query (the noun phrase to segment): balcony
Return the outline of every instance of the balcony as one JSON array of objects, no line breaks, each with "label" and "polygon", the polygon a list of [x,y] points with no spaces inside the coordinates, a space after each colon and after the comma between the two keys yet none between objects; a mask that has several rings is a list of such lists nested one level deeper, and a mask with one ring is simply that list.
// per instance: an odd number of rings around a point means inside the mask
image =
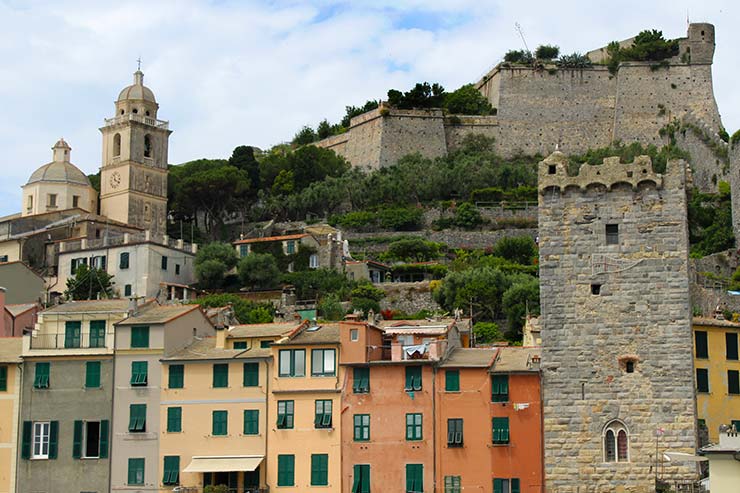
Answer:
[{"label": "balcony", "polygon": [[168,130],[169,121],[160,120],[143,115],[129,113],[131,114],[116,116],[116,117],[104,120],[104,127],[113,126],[131,121],[140,123],[160,129]]},{"label": "balcony", "polygon": [[63,333],[55,333],[53,334],[39,334],[30,336],[30,349],[86,349],[107,348],[106,334],[99,338],[95,333],[91,339],[90,333],[82,333],[79,338],[69,338]]}]

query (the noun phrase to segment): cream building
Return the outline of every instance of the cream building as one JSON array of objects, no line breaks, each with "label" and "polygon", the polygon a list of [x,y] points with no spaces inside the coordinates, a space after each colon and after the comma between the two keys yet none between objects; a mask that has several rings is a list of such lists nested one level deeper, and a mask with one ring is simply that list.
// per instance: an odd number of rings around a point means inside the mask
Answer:
[{"label": "cream building", "polygon": [[18,437],[18,424],[21,375],[20,369],[21,355],[21,338],[4,338],[0,344],[0,493],[15,493],[16,460]]}]

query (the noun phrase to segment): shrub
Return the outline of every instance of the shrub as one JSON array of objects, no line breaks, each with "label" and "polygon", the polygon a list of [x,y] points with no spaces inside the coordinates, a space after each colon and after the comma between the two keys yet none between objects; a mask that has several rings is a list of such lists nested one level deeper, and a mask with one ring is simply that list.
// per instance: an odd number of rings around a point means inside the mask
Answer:
[{"label": "shrub", "polygon": [[473,326],[473,334],[474,334],[476,343],[489,343],[503,340],[504,338],[503,334],[500,330],[498,324],[491,322],[476,322]]},{"label": "shrub", "polygon": [[392,208],[380,208],[377,213],[378,223],[381,228],[386,229],[400,231],[411,231],[419,229],[423,215],[423,209],[414,207],[396,207]]},{"label": "shrub", "polygon": [[230,304],[234,310],[234,314],[240,323],[244,324],[269,323],[273,321],[274,307],[269,303],[256,303],[242,298],[235,294],[214,294],[199,298],[191,303],[202,305],[203,308],[209,308],[224,307]]},{"label": "shrub", "polygon": [[473,229],[484,223],[484,220],[476,206],[468,202],[460,204],[456,209],[455,212],[454,224],[458,227],[464,229]]},{"label": "shrub", "polygon": [[329,294],[320,301],[318,305],[318,312],[324,320],[335,321],[342,320],[346,314],[339,298],[336,294]]},{"label": "shrub", "polygon": [[549,60],[557,58],[559,56],[560,50],[558,46],[550,45],[539,45],[535,51],[535,57],[538,59]]},{"label": "shrub", "polygon": [[281,279],[283,283],[292,285],[295,289],[296,296],[300,299],[312,299],[321,298],[330,294],[336,294],[341,299],[346,299],[353,284],[345,275],[335,270],[322,268],[283,274]]},{"label": "shrub", "polygon": [[385,292],[381,289],[374,286],[368,282],[364,282],[359,284],[352,290],[350,294],[352,299],[359,298],[372,299],[370,300],[379,301],[385,297]]},{"label": "shrub", "polygon": [[559,67],[564,68],[583,68],[590,67],[592,63],[588,56],[575,52],[569,55],[562,55],[556,62]]},{"label": "shrub", "polygon": [[344,229],[361,229],[372,226],[376,223],[376,214],[369,211],[357,211],[353,212],[349,212],[341,215],[332,216],[329,220],[329,223],[334,226],[338,226]]},{"label": "shrub", "polygon": [[492,255],[503,258],[522,265],[530,265],[533,259],[537,254],[537,248],[531,237],[522,236],[516,237],[504,237],[497,241],[492,250]]},{"label": "shrub", "polygon": [[351,307],[353,311],[358,311],[362,313],[365,318],[372,309],[374,313],[379,314],[381,310],[378,301],[372,299],[364,298],[353,298],[351,301]]},{"label": "shrub", "polygon": [[254,253],[240,259],[238,266],[239,279],[246,285],[252,288],[272,288],[277,286],[280,275],[276,260],[272,255],[265,253]]},{"label": "shrub", "polygon": [[238,261],[238,257],[234,248],[229,244],[218,242],[212,242],[202,247],[197,253],[194,262],[196,276],[203,288],[214,288],[222,286],[226,272],[234,267]]},{"label": "shrub", "polygon": [[504,56],[504,61],[511,63],[530,64],[534,62],[534,57],[530,51],[520,50],[509,50]]},{"label": "shrub", "polygon": [[734,132],[731,138],[730,143],[734,146],[739,140],[740,142],[740,130]]},{"label": "shrub", "polygon": [[540,311],[539,298],[539,280],[535,278],[524,278],[519,282],[515,283],[508,289],[504,293],[502,299],[504,312],[507,317],[509,324],[509,328],[508,335],[511,340],[518,340],[521,335],[521,330],[524,324],[524,319],[527,314],[534,315],[539,315]]},{"label": "shrub", "polygon": [[[492,106],[486,97],[471,84],[466,84],[453,92],[445,95],[444,102],[444,107],[450,114],[479,115],[489,115],[492,111]],[[458,118],[458,120],[456,124],[460,123]]]},{"label": "shrub", "polygon": [[195,265],[195,272],[201,288],[216,288],[222,286],[227,269],[225,264],[218,260],[210,259]]},{"label": "shrub", "polygon": [[436,259],[440,257],[442,244],[416,237],[414,238],[404,239],[395,241],[390,244],[387,251],[382,256],[384,260],[408,261],[428,261]]},{"label": "shrub", "polygon": [[728,133],[725,128],[720,128],[718,134],[720,138],[724,141],[729,143],[730,141],[730,137]]}]

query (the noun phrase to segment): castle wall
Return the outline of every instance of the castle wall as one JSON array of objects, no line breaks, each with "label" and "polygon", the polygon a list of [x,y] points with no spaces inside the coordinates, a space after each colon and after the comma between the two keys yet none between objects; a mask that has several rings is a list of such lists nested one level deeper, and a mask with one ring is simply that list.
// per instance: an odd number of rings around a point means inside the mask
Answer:
[{"label": "castle wall", "polygon": [[[347,136],[346,150],[344,155],[352,165],[364,169],[377,169],[381,160],[381,140],[383,124],[384,123],[380,108],[379,108],[353,118]],[[318,145],[325,141],[321,141]]]},{"label": "castle wall", "polygon": [[442,111],[438,109],[432,110],[395,110],[383,117],[379,167],[390,166],[408,154],[419,153],[424,157],[431,158],[441,157],[447,155],[447,147],[444,126],[444,116]]},{"label": "castle wall", "polygon": [[740,247],[740,145],[736,143],[729,148],[730,169],[729,174],[729,180],[731,188],[732,224],[735,238],[736,246]]},{"label": "castle wall", "polygon": [[[656,437],[658,428],[665,430],[658,440],[659,449],[694,454],[696,442],[694,391],[688,267],[688,241],[684,161],[671,161],[664,176],[652,172],[649,157],[637,158],[634,164],[620,164],[618,159],[608,159],[602,166],[583,166],[578,177],[566,177],[567,158],[558,152],[539,164],[539,231],[546,492],[592,492],[642,492],[654,489]],[[628,461],[606,462],[604,446],[605,427],[615,418],[625,424],[629,438]],[[696,468],[689,463],[665,464],[664,478],[694,479]],[[618,225],[618,242],[607,245],[606,224]],[[626,361],[634,361],[634,373],[627,372]],[[592,286],[599,284],[601,290],[595,295]]]}]

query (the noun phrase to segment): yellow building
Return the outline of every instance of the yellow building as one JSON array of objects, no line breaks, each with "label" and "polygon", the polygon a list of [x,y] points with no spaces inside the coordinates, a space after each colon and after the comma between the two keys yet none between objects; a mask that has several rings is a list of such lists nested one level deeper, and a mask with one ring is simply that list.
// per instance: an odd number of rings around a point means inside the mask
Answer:
[{"label": "yellow building", "polygon": [[159,482],[161,491],[171,491],[175,485],[180,485],[187,491],[199,491],[207,485],[227,485],[233,493],[263,492],[266,481],[265,457],[267,450],[266,440],[269,426],[267,404],[271,382],[272,352],[268,344],[298,324],[288,324],[262,324],[250,331],[250,326],[236,326],[229,330],[218,329],[215,337],[202,338],[180,351],[162,360],[162,388],[160,412],[160,467],[163,472]]},{"label": "yellow building", "polygon": [[719,428],[721,424],[730,425],[735,424],[737,429],[740,429],[740,361],[738,357],[738,341],[740,334],[740,324],[728,321],[704,318],[694,318],[693,327],[695,346],[694,367],[695,365],[697,391],[696,396],[700,433],[705,424],[710,442],[717,443],[719,439]]},{"label": "yellow building", "polygon": [[19,369],[21,360],[22,340],[19,336],[15,338],[3,338],[0,342],[0,493],[15,493],[15,480],[18,434],[19,399],[21,384],[21,373]]},{"label": "yellow building", "polygon": [[339,324],[312,326],[305,322],[272,346],[273,356],[275,363],[268,402],[270,419],[268,435],[269,452],[267,459],[267,483],[271,493],[302,491],[341,492],[341,437],[340,414],[341,390],[344,383],[344,368],[338,365],[340,347]]}]

